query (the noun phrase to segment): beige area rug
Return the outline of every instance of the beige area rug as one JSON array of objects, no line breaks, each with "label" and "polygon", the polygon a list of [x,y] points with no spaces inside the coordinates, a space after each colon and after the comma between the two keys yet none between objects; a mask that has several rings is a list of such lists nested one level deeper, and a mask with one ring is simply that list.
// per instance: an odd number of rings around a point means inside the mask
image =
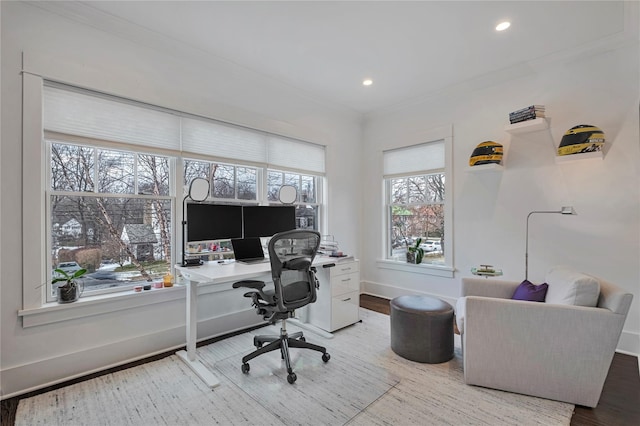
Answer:
[{"label": "beige area rug", "polygon": [[[463,381],[462,362],[457,336],[455,358],[444,364],[420,364],[400,358],[389,348],[389,316],[361,309],[362,322],[336,332],[333,339],[326,339],[304,330],[307,340],[327,347],[333,357],[325,365],[317,352],[291,349],[292,359],[298,379],[294,385],[289,385],[278,351],[251,360],[251,371],[247,376],[240,372],[241,358],[252,350],[253,334],[277,333],[279,328],[269,327],[233,337],[198,349],[199,358],[220,378],[221,385],[213,390],[209,389],[175,356],[96,378],[20,401],[16,417],[16,425],[235,425],[272,425],[295,424],[326,425],[569,425],[574,405],[532,397],[465,385]],[[299,330],[290,324],[289,332]]]}]

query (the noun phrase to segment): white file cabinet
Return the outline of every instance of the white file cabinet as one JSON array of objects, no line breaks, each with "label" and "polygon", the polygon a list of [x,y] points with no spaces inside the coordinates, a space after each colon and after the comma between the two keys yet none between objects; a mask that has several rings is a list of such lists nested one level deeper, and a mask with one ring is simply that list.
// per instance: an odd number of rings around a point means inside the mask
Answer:
[{"label": "white file cabinet", "polygon": [[318,276],[320,283],[320,287],[317,293],[317,299],[315,303],[308,305],[308,316],[307,320],[310,324],[329,332],[345,327],[359,321],[359,305],[360,285],[359,260],[342,260],[328,267],[318,267]]}]

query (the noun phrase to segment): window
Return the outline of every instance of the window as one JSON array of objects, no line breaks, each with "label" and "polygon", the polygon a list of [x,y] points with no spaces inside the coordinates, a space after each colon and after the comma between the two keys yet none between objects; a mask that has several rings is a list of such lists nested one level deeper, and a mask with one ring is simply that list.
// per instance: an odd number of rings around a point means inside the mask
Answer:
[{"label": "window", "polygon": [[447,191],[447,176],[450,160],[446,158],[451,138],[447,137],[435,141],[387,151],[383,152],[383,162],[385,186],[386,222],[386,259],[406,263],[406,254],[409,247],[415,245],[420,239],[420,246],[424,251],[423,265],[437,267],[449,267],[452,250],[448,247],[451,239],[450,218],[451,205]]},{"label": "window", "polygon": [[320,206],[318,202],[318,194],[319,190],[318,185],[320,178],[315,176],[295,173],[272,170],[268,170],[267,185],[267,199],[269,203],[279,203],[278,193],[279,189],[282,185],[289,185],[294,186],[297,190],[296,211],[296,227],[299,229],[306,229],[319,230],[319,214]]},{"label": "window", "polygon": [[445,176],[441,173],[388,179],[390,200],[389,205],[391,258],[397,259],[405,256],[408,246],[416,244],[419,238],[425,254],[422,263],[444,264],[444,253],[442,249],[444,245],[444,218]]},{"label": "window", "polygon": [[193,179],[199,177],[204,178],[213,183],[210,186],[211,196],[214,200],[216,199],[224,201],[257,201],[258,197],[258,174],[256,168],[237,165],[223,164],[199,160],[192,160],[185,160],[184,180],[183,184],[187,187]]},{"label": "window", "polygon": [[[53,82],[46,82],[40,77],[29,74],[24,77],[24,176],[25,186],[23,190],[25,209],[23,232],[26,240],[36,242],[25,246],[25,257],[39,260],[24,266],[24,309],[37,309],[45,302],[55,301],[56,293],[50,282],[56,267],[63,266],[67,270],[88,269],[83,296],[131,289],[136,281],[156,280],[170,271],[180,253],[182,209],[176,209],[193,177],[205,177],[211,181],[210,201],[225,204],[266,204],[273,201],[270,194],[278,189],[276,182],[293,184],[298,188],[297,217],[301,227],[318,229],[325,150],[323,146],[256,130]],[[35,158],[40,158],[40,167],[34,167]],[[283,171],[268,171],[272,165]]]},{"label": "window", "polygon": [[[51,270],[70,262],[77,263],[89,271],[83,280],[84,294],[89,295],[116,289],[130,288],[137,281],[157,280],[170,271],[172,255],[172,199],[170,195],[170,157],[164,156],[66,143],[62,141],[46,138],[51,167],[48,198],[50,215]],[[55,287],[50,286],[47,298],[55,298]]]}]

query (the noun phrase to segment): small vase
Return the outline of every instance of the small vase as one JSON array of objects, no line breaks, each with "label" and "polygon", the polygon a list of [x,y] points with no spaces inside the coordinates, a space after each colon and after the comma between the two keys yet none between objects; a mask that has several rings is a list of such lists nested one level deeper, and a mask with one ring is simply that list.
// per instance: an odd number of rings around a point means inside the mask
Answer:
[{"label": "small vase", "polygon": [[57,299],[58,303],[69,303],[77,301],[79,298],[81,293],[77,285],[70,286],[63,286],[57,287]]},{"label": "small vase", "polygon": [[408,263],[416,264],[416,253],[414,252],[407,252],[406,255],[407,264]]}]

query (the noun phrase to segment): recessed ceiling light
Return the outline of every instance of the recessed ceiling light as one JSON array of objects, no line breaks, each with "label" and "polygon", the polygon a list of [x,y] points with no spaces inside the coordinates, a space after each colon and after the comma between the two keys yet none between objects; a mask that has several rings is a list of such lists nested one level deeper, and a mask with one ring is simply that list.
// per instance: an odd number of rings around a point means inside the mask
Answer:
[{"label": "recessed ceiling light", "polygon": [[505,21],[500,23],[495,27],[496,31],[503,31],[510,27],[511,23],[507,21]]},{"label": "recessed ceiling light", "polygon": [[362,83],[364,86],[368,86],[372,85],[373,81],[370,79],[364,79]]}]

